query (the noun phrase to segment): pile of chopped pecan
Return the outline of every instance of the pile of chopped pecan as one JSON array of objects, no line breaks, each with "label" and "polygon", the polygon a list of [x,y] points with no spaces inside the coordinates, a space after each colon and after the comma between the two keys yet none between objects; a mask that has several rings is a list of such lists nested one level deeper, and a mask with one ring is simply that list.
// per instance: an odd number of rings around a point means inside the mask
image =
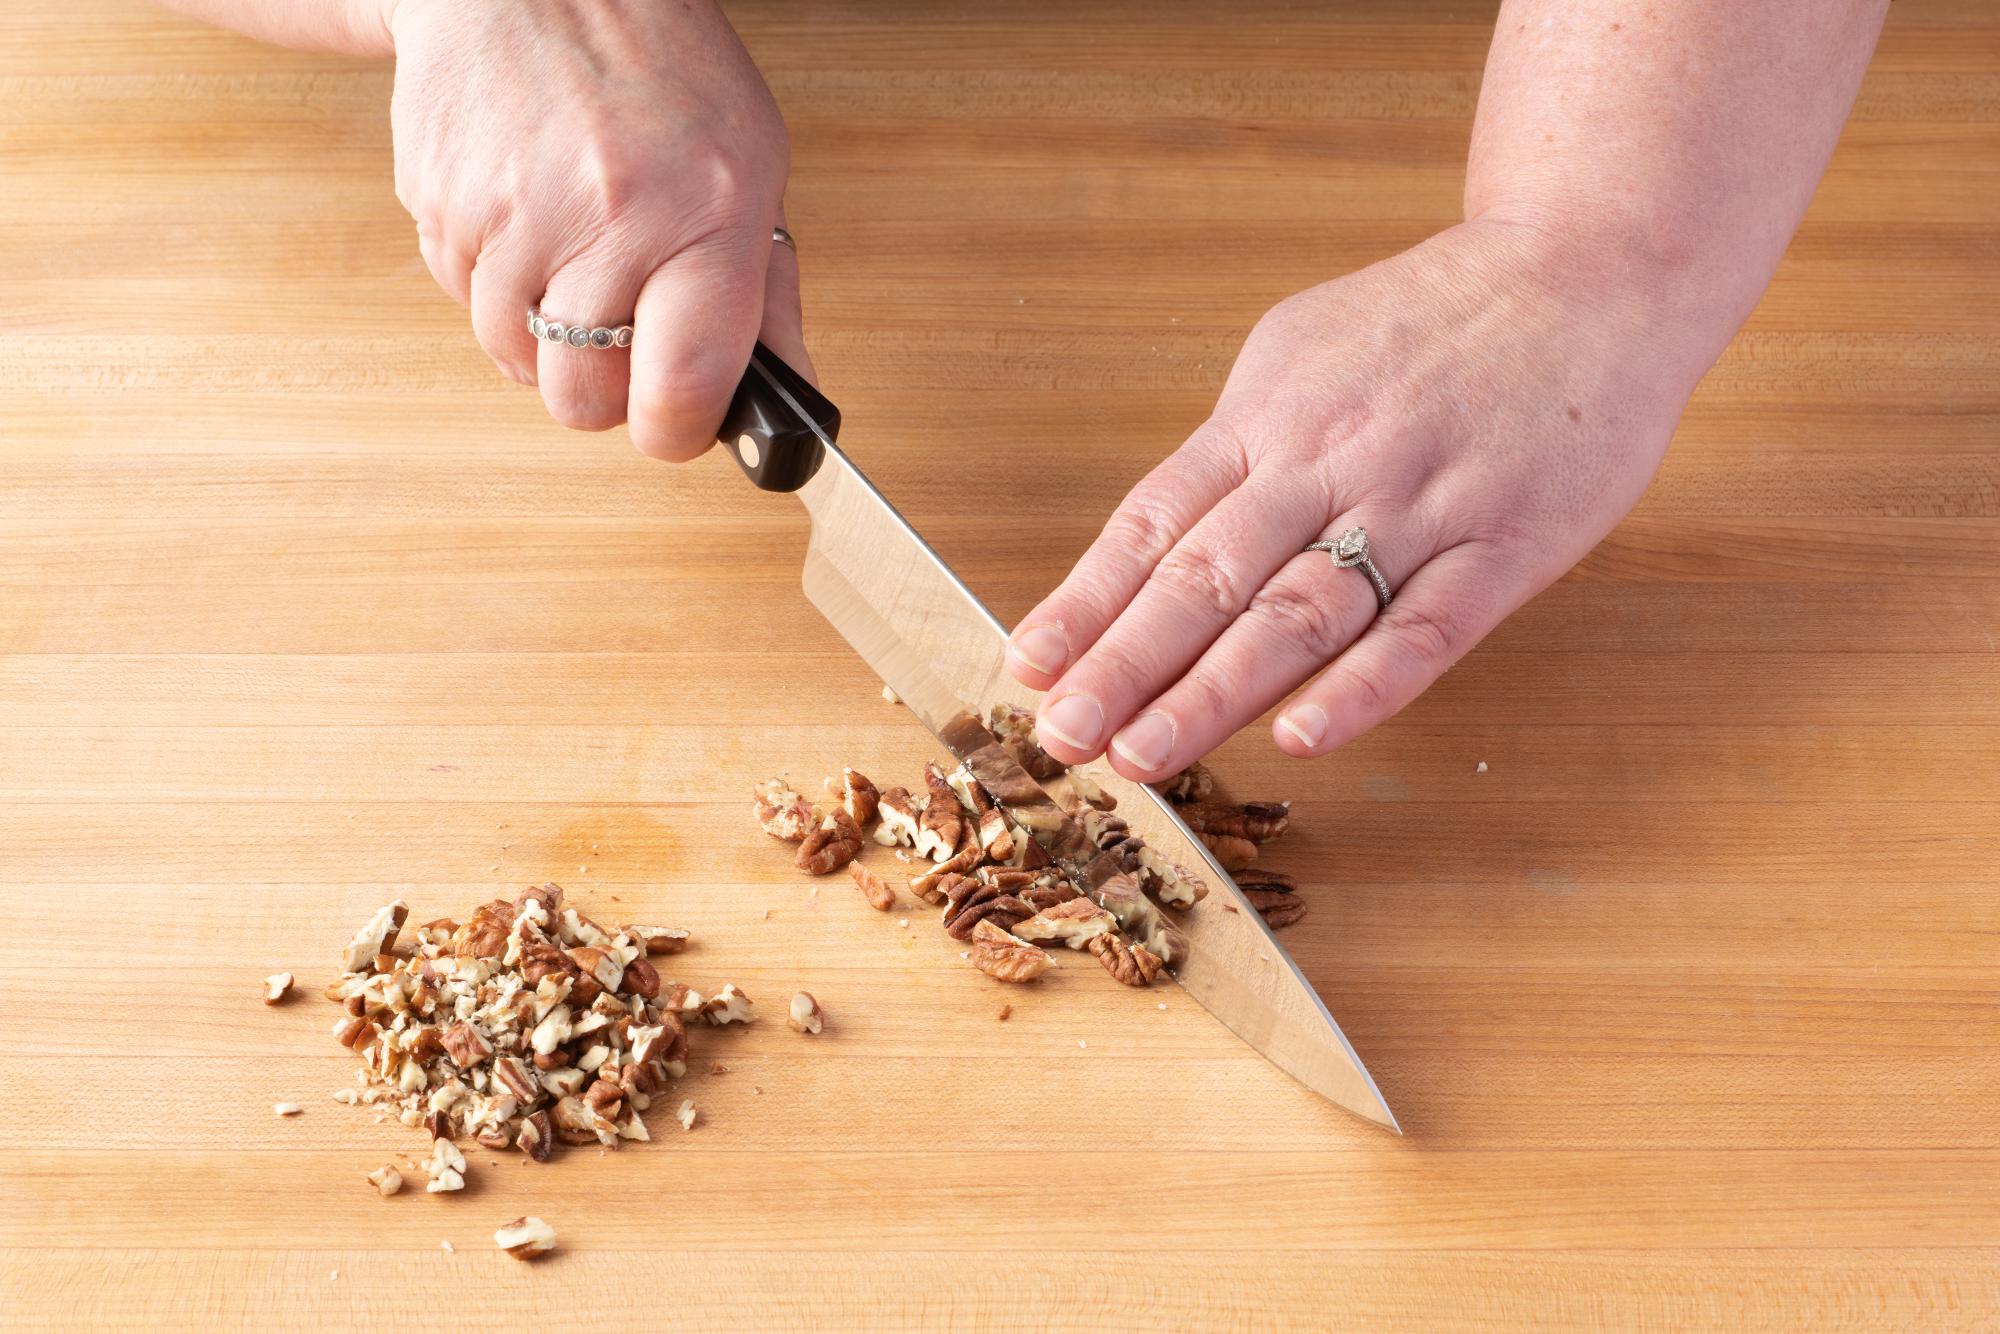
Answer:
[{"label": "pile of chopped pecan", "polygon": [[[1199,878],[1159,857],[1114,813],[1115,801],[1084,773],[1064,766],[1038,745],[1031,713],[1005,705],[994,709],[991,730],[1014,761],[1083,829],[1101,856],[1109,854],[1120,872],[1086,896],[965,764],[949,772],[935,763],[926,764],[921,789],[879,788],[851,767],[825,784],[832,798],[823,808],[775,777],[753,788],[753,813],[767,835],[799,845],[794,864],[815,876],[845,867],[870,906],[885,913],[897,907],[897,893],[883,876],[858,861],[869,838],[919,869],[907,878],[909,893],[939,909],[946,933],[970,946],[965,955],[974,966],[1003,981],[1026,981],[1043,974],[1054,962],[1044,945],[1056,943],[1092,954],[1115,979],[1130,986],[1149,986],[1186,946],[1171,921],[1152,906],[1189,909],[1207,892]],[[1260,846],[1282,835],[1289,820],[1286,803],[1231,804],[1218,798],[1209,771],[1197,764],[1161,788],[1275,927],[1297,920],[1305,909],[1283,877],[1247,871]]]},{"label": "pile of chopped pecan", "polygon": [[[562,887],[550,883],[483,904],[464,922],[439,919],[405,932],[407,905],[394,902],[375,913],[346,947],[343,973],[324,993],[345,1011],[333,1028],[335,1038],[363,1058],[354,1089],[341,1089],[337,1100],[374,1106],[430,1133],[433,1146],[423,1169],[431,1193],[462,1190],[468,1162],[453,1141],[465,1137],[490,1150],[517,1149],[535,1162],[547,1161],[557,1144],[609,1147],[650,1138],[642,1114],[687,1067],[687,1025],[700,1018],[717,1025],[753,1019],[749,998],[730,985],[709,1000],[679,982],[663,981],[650,958],[680,952],[689,938],[684,930],[638,926],[605,928],[565,903]],[[394,1168],[370,1176],[384,1196],[402,1185]]]}]

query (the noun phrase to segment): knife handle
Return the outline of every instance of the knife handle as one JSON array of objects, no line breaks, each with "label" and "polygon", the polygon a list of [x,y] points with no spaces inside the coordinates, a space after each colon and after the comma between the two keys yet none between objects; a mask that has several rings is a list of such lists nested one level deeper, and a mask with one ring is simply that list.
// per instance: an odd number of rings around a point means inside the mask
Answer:
[{"label": "knife handle", "polygon": [[758,341],[718,433],[719,443],[730,453],[753,484],[766,491],[782,493],[795,492],[815,474],[824,456],[824,441],[836,439],[840,422],[840,411],[795,370]]}]

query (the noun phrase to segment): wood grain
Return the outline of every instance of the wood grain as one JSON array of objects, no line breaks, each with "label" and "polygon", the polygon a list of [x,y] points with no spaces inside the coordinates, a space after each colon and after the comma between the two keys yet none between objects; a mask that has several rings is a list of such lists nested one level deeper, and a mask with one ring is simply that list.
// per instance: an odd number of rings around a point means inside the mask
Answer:
[{"label": "wood grain", "polygon": [[[1177,994],[1127,992],[1079,957],[1024,994],[972,974],[926,916],[872,913],[843,879],[809,885],[743,817],[747,782],[778,769],[911,775],[933,749],[798,594],[802,520],[715,460],[667,471],[610,437],[568,436],[485,363],[456,308],[430,286],[390,187],[386,67],[264,49],[130,1],[15,0],[0,37],[0,897],[17,927],[0,951],[0,1304],[10,1326],[373,1327],[411,1317],[396,1294],[440,1291],[493,1310],[616,1310],[689,1328],[1989,1328],[2000,1322],[2000,62],[2000,16],[1979,0],[1901,0],[1824,185],[1771,291],[1691,405],[1664,470],[1630,521],[1397,721],[1313,767],[1281,762],[1253,728],[1219,762],[1239,793],[1295,798],[1296,835],[1269,855],[1308,881],[1313,912],[1287,935],[1410,1131],[1396,1141],[1318,1104]],[[862,461],[1002,616],[1018,615],[1068,566],[1123,490],[1204,415],[1248,324],[1275,298],[1408,245],[1453,218],[1491,6],[1375,0],[1339,5],[748,0],[731,8],[791,119],[811,344]],[[394,894],[429,916],[548,877],[610,913],[684,923],[699,940],[677,970],[773,1002],[807,984],[828,1007],[828,1033],[706,1032],[687,1086],[704,1119],[651,1145],[542,1170],[478,1161],[465,1196],[375,1199],[361,1174],[415,1142],[325,1097],[348,1076],[318,1000],[259,1006],[257,979],[288,966],[310,991],[359,917]],[[980,455],[1006,470],[1019,540],[997,551],[948,459]],[[530,1271],[491,1252],[492,1227],[527,1210],[559,1227],[563,1251]]]}]

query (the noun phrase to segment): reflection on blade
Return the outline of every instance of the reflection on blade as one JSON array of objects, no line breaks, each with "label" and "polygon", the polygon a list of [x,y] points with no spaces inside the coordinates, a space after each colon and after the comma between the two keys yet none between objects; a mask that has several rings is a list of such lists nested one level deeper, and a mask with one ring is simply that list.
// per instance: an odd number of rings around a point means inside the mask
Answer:
[{"label": "reflection on blade", "polygon": [[[800,494],[814,524],[802,582],[808,597],[903,701],[962,760],[993,739],[979,723],[997,703],[1017,702],[1027,693],[1005,672],[1005,630],[853,465],[828,441],[827,459]],[[1172,971],[1188,994],[1280,1068],[1335,1103],[1394,1130],[1397,1124],[1371,1078],[1308,982],[1233,882],[1156,792],[1095,767],[1089,773],[1117,802],[1117,812],[1146,843],[1170,861],[1194,870],[1210,889],[1207,900],[1169,925],[1187,938],[1187,949]],[[1032,809],[1022,821],[1053,854],[1088,872],[1087,841],[1056,812]],[[1011,808],[1019,815],[1033,795],[1017,788]],[[1167,914],[1147,903],[1145,909],[1164,921]]]}]

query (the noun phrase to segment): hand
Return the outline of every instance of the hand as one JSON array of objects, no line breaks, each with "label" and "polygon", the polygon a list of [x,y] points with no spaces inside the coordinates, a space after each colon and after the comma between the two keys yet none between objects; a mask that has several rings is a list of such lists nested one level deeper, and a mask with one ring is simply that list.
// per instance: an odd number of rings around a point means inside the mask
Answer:
[{"label": "hand", "polygon": [[[712,0],[668,5],[632,0],[382,0],[397,56],[392,114],[398,195],[417,220],[421,252],[440,285],[470,308],[478,341],[508,375],[539,388],[554,419],[580,429],[606,429],[628,419],[636,447],[662,459],[690,459],[708,448],[758,336],[806,375],[795,255],[770,239],[780,221],[789,150],[778,108],[749,58]],[[527,327],[528,309],[537,304],[552,321],[636,327],[631,351],[578,349],[537,341]]]},{"label": "hand", "polygon": [[[1104,754],[1124,777],[1150,782],[1176,773],[1313,677],[1273,723],[1278,748],[1296,758],[1322,755],[1403,708],[1509,613],[1572,566],[1629,511],[1657,467],[1680,410],[1717,343],[1687,333],[1619,262],[1598,262],[1527,227],[1479,220],[1456,227],[1397,257],[1285,300],[1251,331],[1211,418],[1133,490],[1062,585],[1023,619],[1011,637],[1010,668],[1022,684],[1049,691],[1040,711],[1041,742],[1071,764]],[[1382,613],[1366,575],[1303,546],[1364,525],[1373,557],[1395,594]]]}]

